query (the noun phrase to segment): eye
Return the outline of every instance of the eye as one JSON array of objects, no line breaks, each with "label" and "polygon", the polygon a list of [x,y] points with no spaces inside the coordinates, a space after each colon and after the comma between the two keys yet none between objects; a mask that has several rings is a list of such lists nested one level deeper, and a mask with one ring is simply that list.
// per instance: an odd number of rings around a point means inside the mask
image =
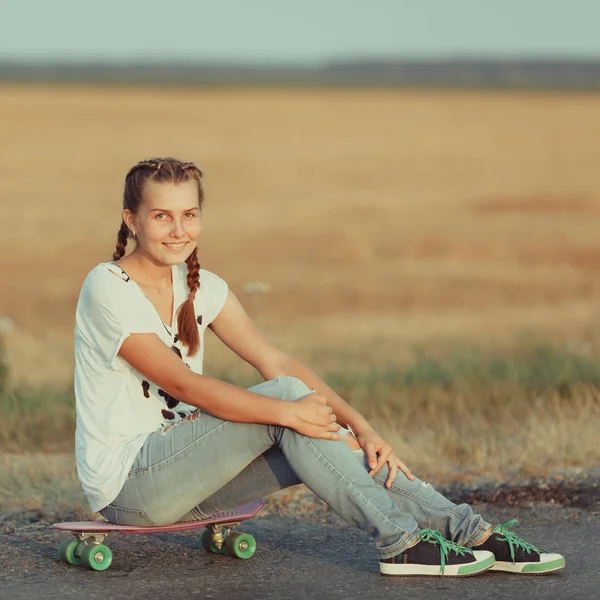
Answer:
[{"label": "eye", "polygon": [[155,215],[157,219],[164,220],[163,217],[167,218],[165,217],[169,216],[165,213],[158,213]]},{"label": "eye", "polygon": [[192,218],[196,217],[196,213],[190,212],[189,212],[184,215],[185,217],[189,217]]}]

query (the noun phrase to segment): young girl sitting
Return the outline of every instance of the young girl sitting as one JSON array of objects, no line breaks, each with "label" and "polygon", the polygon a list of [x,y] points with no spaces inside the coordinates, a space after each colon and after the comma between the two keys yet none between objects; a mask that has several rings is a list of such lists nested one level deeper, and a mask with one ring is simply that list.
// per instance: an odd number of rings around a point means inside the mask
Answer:
[{"label": "young girl sitting", "polygon": [[[350,406],[305,365],[273,345],[258,330],[224,280],[199,266],[197,251],[204,197],[200,171],[194,163],[158,158],[137,163],[126,175],[122,219],[113,261],[99,264],[87,275],[78,300],[75,335],[76,451],[78,473],[92,509],[118,524],[149,526],[201,519],[210,514],[261,498],[285,487],[303,483],[349,523],[371,533],[379,553],[381,573],[392,575],[473,575],[490,569],[520,573],[543,573],[564,568],[564,557],[547,553],[511,533],[506,525],[492,526],[466,504],[457,505],[411,474],[410,470],[360,414]],[[208,326],[229,348],[259,371],[265,382],[247,390],[203,375],[203,333]],[[135,240],[135,249],[125,257],[128,239]]]}]

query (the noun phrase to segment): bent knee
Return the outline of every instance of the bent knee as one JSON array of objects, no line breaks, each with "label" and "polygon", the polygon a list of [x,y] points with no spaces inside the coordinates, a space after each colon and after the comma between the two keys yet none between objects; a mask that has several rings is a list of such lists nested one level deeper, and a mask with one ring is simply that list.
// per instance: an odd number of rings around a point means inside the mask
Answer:
[{"label": "bent knee", "polygon": [[287,376],[281,378],[284,385],[283,396],[282,400],[294,401],[302,398],[313,392],[303,381],[295,377]]}]

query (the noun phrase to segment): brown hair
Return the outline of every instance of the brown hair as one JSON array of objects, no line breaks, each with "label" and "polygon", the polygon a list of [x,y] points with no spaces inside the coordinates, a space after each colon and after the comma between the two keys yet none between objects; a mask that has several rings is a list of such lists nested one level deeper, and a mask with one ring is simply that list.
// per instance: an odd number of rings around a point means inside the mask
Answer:
[{"label": "brown hair", "polygon": [[[130,169],[126,176],[123,200],[123,209],[136,214],[143,199],[142,195],[144,187],[148,181],[160,183],[166,182],[179,183],[191,180],[196,180],[198,188],[198,202],[201,210],[204,200],[204,193],[201,181],[202,173],[198,167],[192,162],[183,162],[171,157],[150,159],[139,162]],[[177,313],[178,335],[180,340],[188,348],[188,355],[192,356],[199,350],[200,341],[194,308],[194,299],[199,286],[199,278],[200,266],[197,255],[197,248],[192,253],[186,260],[188,271],[187,280],[189,291],[188,299],[182,304]],[[125,249],[131,232],[123,220],[117,236],[116,248],[112,260],[117,261],[125,255]]]}]

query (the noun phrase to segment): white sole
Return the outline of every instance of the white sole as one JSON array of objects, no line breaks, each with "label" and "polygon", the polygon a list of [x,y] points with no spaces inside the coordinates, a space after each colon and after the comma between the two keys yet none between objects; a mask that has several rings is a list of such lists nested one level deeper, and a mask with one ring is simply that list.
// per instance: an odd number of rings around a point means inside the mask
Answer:
[{"label": "white sole", "polygon": [[558,554],[543,553],[540,557],[540,562],[514,563],[510,562],[498,561],[492,566],[490,570],[512,573],[523,574],[541,574],[548,573],[559,570],[565,567],[565,558]]},{"label": "white sole", "polygon": [[446,565],[442,573],[440,565],[406,564],[397,564],[380,562],[380,572],[385,575],[404,576],[449,576],[453,577],[470,576],[482,573],[494,566],[495,559],[493,554],[488,551],[473,551],[476,561],[469,563],[465,563],[457,565]]}]

